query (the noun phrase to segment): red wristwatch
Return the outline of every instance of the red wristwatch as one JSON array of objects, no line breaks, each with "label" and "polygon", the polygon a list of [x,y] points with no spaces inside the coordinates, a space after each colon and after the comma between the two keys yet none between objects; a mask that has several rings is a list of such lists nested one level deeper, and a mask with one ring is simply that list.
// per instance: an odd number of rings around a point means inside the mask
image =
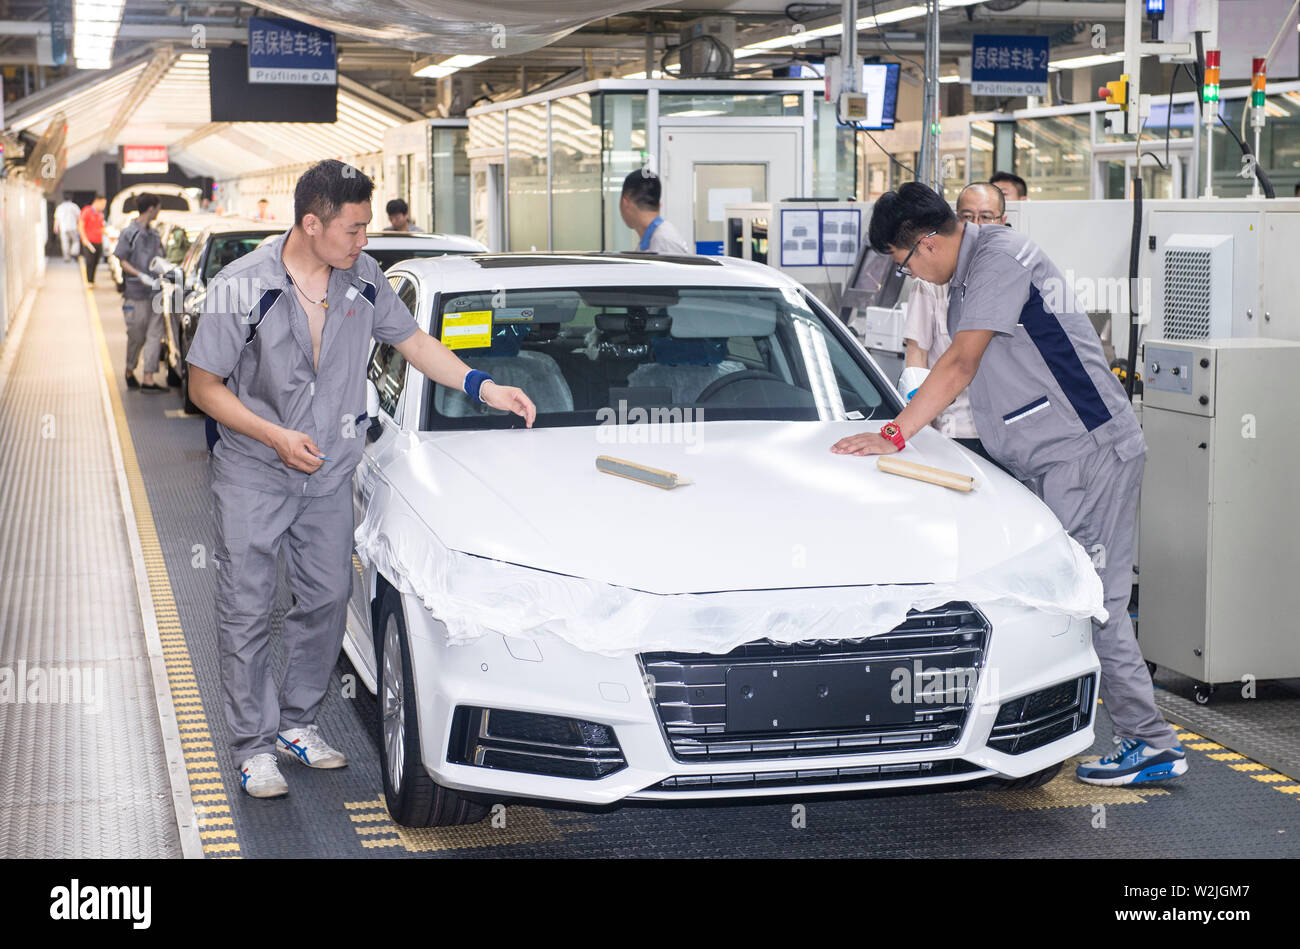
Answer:
[{"label": "red wristwatch", "polygon": [[905,441],[900,428],[897,423],[892,421],[883,426],[880,432],[881,436],[894,444],[898,450],[902,450],[905,446]]}]

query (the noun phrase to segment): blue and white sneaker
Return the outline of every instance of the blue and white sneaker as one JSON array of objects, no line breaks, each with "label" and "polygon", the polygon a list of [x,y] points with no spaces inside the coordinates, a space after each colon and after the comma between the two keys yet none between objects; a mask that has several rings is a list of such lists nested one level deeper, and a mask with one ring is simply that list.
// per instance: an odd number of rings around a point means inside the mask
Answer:
[{"label": "blue and white sneaker", "polygon": [[241,786],[251,797],[262,798],[282,797],[288,793],[287,784],[279,771],[275,756],[269,753],[261,753],[244,760],[240,767]]},{"label": "blue and white sneaker", "polygon": [[313,724],[302,728],[284,730],[277,734],[276,746],[280,754],[294,758],[306,766],[319,769],[331,769],[344,767],[347,763],[345,756],[327,744],[320,734],[318,726]]},{"label": "blue and white sneaker", "polygon": [[1141,740],[1123,739],[1111,754],[1094,762],[1081,763],[1076,770],[1076,776],[1080,781],[1091,784],[1113,786],[1166,780],[1184,774],[1188,767],[1183,749],[1179,746],[1169,749],[1154,749]]}]

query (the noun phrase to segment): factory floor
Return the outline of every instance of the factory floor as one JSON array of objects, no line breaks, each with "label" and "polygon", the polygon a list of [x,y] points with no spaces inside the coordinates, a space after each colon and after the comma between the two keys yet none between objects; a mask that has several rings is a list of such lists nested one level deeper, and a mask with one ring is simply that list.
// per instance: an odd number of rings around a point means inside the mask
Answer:
[{"label": "factory floor", "polygon": [[[20,339],[7,343],[0,371],[0,477],[6,502],[0,542],[0,666],[71,665],[106,671],[101,711],[33,704],[0,704],[0,856],[420,857],[1146,857],[1300,857],[1300,681],[1261,682],[1253,699],[1223,688],[1208,706],[1194,702],[1191,682],[1163,670],[1156,673],[1157,702],[1178,729],[1190,762],[1189,774],[1171,782],[1127,788],[1092,787],[1075,781],[1072,763],[1042,788],[1020,791],[988,789],[804,798],[805,820],[792,820],[792,800],[718,805],[630,806],[600,811],[514,805],[501,821],[444,829],[401,828],[390,820],[382,798],[375,702],[342,656],[318,722],[351,763],[344,771],[293,770],[289,798],[257,801],[242,794],[224,752],[227,743],[213,614],[212,542],[203,419],[183,414],[178,393],[150,395],[126,390],[120,370],[126,340],[118,296],[102,270],[94,292],[85,293],[73,265],[53,260]],[[1105,706],[1097,715],[1093,758],[1112,747]],[[277,633],[289,604],[282,590],[271,623]],[[52,416],[59,434],[40,437]]]}]

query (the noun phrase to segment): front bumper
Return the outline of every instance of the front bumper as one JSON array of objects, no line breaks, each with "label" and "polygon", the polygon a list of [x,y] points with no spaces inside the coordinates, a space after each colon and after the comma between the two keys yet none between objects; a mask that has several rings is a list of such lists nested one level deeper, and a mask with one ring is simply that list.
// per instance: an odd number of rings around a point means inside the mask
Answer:
[{"label": "front bumper", "polygon": [[[1092,711],[1099,665],[1091,644],[1091,622],[997,603],[978,606],[990,627],[976,686],[958,734],[937,747],[923,744],[840,753],[803,749],[782,755],[731,760],[685,760],[670,738],[647,685],[642,657],[611,658],[580,651],[555,638],[527,641],[489,634],[467,645],[448,646],[444,627],[415,601],[405,599],[424,762],[432,778],[444,786],[485,795],[601,805],[626,800],[721,799],[911,787],[969,782],[989,777],[1017,778],[1032,774],[1086,750],[1093,742]],[[464,734],[452,735],[457,706],[535,713],[607,725],[615,732],[624,765],[612,774],[593,779],[558,777],[456,762]],[[1017,754],[1006,753],[1008,725],[996,721],[1004,703],[1084,676],[1092,678],[1084,726],[1046,744]]]}]

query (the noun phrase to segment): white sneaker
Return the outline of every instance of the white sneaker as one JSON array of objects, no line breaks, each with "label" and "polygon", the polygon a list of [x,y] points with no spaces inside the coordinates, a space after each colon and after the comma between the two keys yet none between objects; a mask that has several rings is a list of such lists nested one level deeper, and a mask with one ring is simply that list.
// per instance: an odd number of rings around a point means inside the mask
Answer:
[{"label": "white sneaker", "polygon": [[283,796],[288,793],[287,784],[279,771],[275,756],[269,753],[261,753],[244,760],[241,765],[240,769],[243,788],[250,796],[258,798],[269,798]]},{"label": "white sneaker", "polygon": [[278,733],[276,746],[280,754],[292,757],[310,767],[321,769],[332,769],[346,766],[347,762],[343,754],[329,746],[320,734],[318,726],[313,724],[302,728],[290,729]]}]

